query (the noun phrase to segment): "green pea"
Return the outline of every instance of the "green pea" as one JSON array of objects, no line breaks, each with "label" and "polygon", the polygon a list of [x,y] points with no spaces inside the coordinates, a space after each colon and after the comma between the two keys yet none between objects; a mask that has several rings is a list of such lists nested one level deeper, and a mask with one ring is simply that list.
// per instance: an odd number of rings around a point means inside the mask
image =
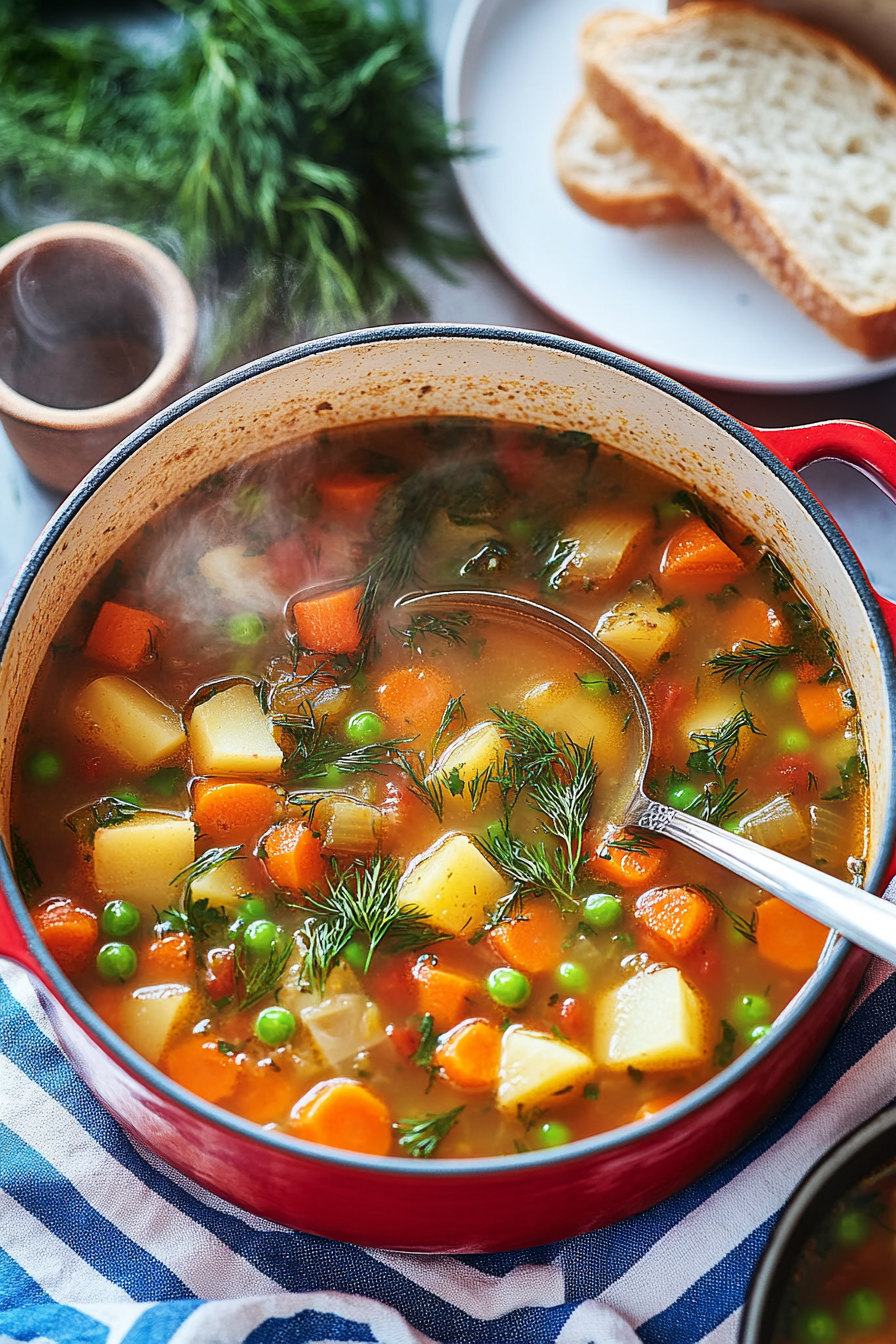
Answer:
[{"label": "green pea", "polygon": [[772,1017],[771,1004],[766,996],[754,994],[748,994],[740,997],[736,1000],[733,1007],[732,1016],[743,1028],[750,1028],[767,1021]]},{"label": "green pea", "polygon": [[813,1308],[800,1313],[796,1321],[796,1335],[801,1344],[834,1344],[838,1337],[838,1328],[834,1317],[828,1312],[821,1308]]},{"label": "green pea", "polygon": [[541,1123],[537,1131],[537,1138],[542,1147],[555,1147],[570,1143],[572,1136],[569,1127],[561,1122],[553,1121]]},{"label": "green pea", "polygon": [[275,1046],[283,1044],[291,1038],[296,1029],[296,1020],[294,1016],[289,1010],[278,1007],[270,1007],[261,1011],[256,1019],[254,1031],[257,1038],[266,1045]]},{"label": "green pea", "polygon": [[834,1235],[840,1245],[857,1246],[863,1243],[869,1235],[871,1224],[870,1218],[863,1210],[853,1209],[840,1214],[834,1225]]},{"label": "green pea", "polygon": [[124,981],[130,978],[135,972],[137,968],[137,959],[136,954],[131,946],[125,943],[117,942],[111,942],[103,946],[97,954],[96,963],[98,973],[106,979]]},{"label": "green pea", "polygon": [[246,929],[243,938],[244,944],[248,950],[258,955],[267,955],[278,941],[279,930],[272,921],[265,919],[257,919],[250,923]]},{"label": "green pea", "polygon": [[345,724],[344,730],[347,740],[357,746],[368,745],[379,741],[383,734],[384,725],[379,716],[372,711],[362,709],[349,717]]},{"label": "green pea", "polygon": [[615,896],[607,893],[594,893],[585,898],[581,907],[582,918],[590,926],[595,929],[609,929],[615,927],[620,921],[623,911],[621,903]]},{"label": "green pea", "polygon": [[685,810],[702,796],[703,790],[696,785],[689,781],[680,781],[669,786],[666,792],[666,800],[670,806]]},{"label": "green pea", "polygon": [[587,990],[589,983],[589,977],[585,967],[579,963],[568,961],[560,964],[555,973],[555,979],[560,987],[573,993],[577,993]]},{"label": "green pea", "polygon": [[778,737],[778,744],[781,750],[788,753],[802,753],[808,751],[811,746],[811,738],[805,730],[800,728],[790,728],[782,731]]},{"label": "green pea", "polygon": [[583,690],[596,699],[607,699],[612,695],[620,693],[618,685],[607,676],[596,673],[587,673],[578,677],[579,682]]},{"label": "green pea", "polygon": [[330,763],[326,768],[323,774],[320,778],[322,786],[326,788],[339,788],[345,783],[348,777],[334,764]]},{"label": "green pea", "polygon": [[486,985],[489,994],[495,1002],[502,1006],[512,1008],[521,1007],[529,999],[531,988],[528,979],[520,971],[506,967],[492,969],[487,978]]},{"label": "green pea", "polygon": [[866,1288],[860,1288],[847,1295],[842,1302],[841,1312],[844,1322],[853,1329],[874,1329],[882,1325],[886,1318],[886,1308],[883,1298],[873,1290]]},{"label": "green pea", "polygon": [[761,1039],[767,1035],[771,1030],[771,1025],[767,1023],[760,1023],[747,1032],[747,1039],[752,1043]]},{"label": "green pea", "polygon": [[797,683],[796,675],[791,671],[783,669],[770,676],[766,684],[770,697],[778,702],[790,701],[793,697],[793,693]]},{"label": "green pea", "polygon": [[258,614],[250,612],[243,612],[228,618],[226,629],[229,637],[236,643],[248,646],[256,644],[265,636],[265,622]]},{"label": "green pea", "polygon": [[350,967],[357,973],[363,973],[366,967],[369,949],[356,939],[352,939],[344,948],[341,955]]},{"label": "green pea", "polygon": [[268,913],[267,903],[259,897],[248,897],[239,900],[237,904],[237,910],[242,919],[249,923],[258,920],[266,920]]},{"label": "green pea", "polygon": [[58,779],[63,774],[63,765],[61,757],[55,752],[47,748],[41,748],[32,753],[27,762],[26,767],[27,776],[32,780],[39,783],[50,783]]},{"label": "green pea", "polygon": [[127,937],[137,929],[140,923],[140,912],[132,903],[122,900],[116,900],[105,904],[101,918],[101,925],[104,932],[116,938]]}]

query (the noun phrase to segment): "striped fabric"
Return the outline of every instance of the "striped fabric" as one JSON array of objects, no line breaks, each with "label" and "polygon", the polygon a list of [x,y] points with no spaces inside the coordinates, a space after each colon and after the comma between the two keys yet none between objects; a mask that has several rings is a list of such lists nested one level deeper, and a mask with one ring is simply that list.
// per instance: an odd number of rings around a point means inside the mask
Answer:
[{"label": "striped fabric", "polygon": [[421,1257],[353,1248],[285,1230],[213,1197],[129,1141],[72,1070],[57,1046],[26,975],[3,963],[0,994],[0,1344],[11,1340],[79,1344],[294,1344],[304,1341],[380,1341],[384,1344],[549,1344],[697,1344],[734,1344],[745,1287],[779,1209],[805,1172],[833,1142],[896,1097],[896,976],[882,963],[872,964],[848,1017],[825,1056],[797,1096],[757,1140],[682,1194],[627,1222],[562,1243],[512,1253],[455,1257]]}]

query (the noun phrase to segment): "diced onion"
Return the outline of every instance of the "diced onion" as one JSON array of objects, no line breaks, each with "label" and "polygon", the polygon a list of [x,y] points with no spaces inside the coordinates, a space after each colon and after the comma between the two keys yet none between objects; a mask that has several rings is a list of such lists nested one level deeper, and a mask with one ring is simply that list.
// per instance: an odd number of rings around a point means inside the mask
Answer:
[{"label": "diced onion", "polygon": [[749,839],[768,848],[797,850],[802,848],[809,842],[809,832],[805,819],[790,795],[780,794],[755,811],[742,818],[739,827],[740,833]]}]

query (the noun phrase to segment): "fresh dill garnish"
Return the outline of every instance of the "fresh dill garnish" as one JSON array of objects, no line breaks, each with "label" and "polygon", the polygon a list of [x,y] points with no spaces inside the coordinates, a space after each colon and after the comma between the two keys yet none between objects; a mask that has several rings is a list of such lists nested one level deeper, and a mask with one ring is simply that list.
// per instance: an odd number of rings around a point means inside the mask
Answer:
[{"label": "fresh dill garnish", "polygon": [[121,798],[113,795],[103,797],[68,814],[64,819],[65,825],[72,830],[82,844],[90,845],[97,829],[117,825],[130,820],[145,810],[141,804],[131,799]]},{"label": "fresh dill garnish", "polygon": [[707,665],[711,667],[714,673],[721,675],[723,683],[735,677],[739,684],[755,679],[760,682],[777,671],[783,658],[800,652],[798,644],[780,645],[762,642],[744,641],[736,650],[719,654],[709,659]]},{"label": "fresh dill garnish", "polygon": [[672,496],[672,503],[700,518],[715,533],[724,541],[724,531],[721,521],[716,514],[712,512],[700,497],[694,493],[681,489]]},{"label": "fresh dill garnish", "polygon": [[470,624],[472,618],[470,612],[462,612],[445,613],[440,616],[425,612],[413,614],[409,627],[400,630],[390,625],[389,629],[391,634],[408,649],[414,649],[424,637],[431,636],[439,638],[451,644],[464,644],[465,640],[460,631]]},{"label": "fresh dill garnish", "polygon": [[843,801],[851,797],[857,788],[867,783],[867,766],[862,756],[855,754],[844,763],[838,763],[837,768],[841,781],[839,786],[829,789],[820,795],[821,801]]},{"label": "fresh dill garnish", "polygon": [[735,779],[723,785],[721,781],[711,781],[704,784],[702,792],[694,801],[682,810],[697,816],[710,823],[719,826],[734,815],[737,804],[747,791],[738,789],[739,780]]},{"label": "fresh dill garnish", "polygon": [[191,897],[194,882],[216,870],[237,857],[242,849],[242,844],[224,848],[210,848],[175,876],[169,883],[173,886],[184,880],[184,900]]},{"label": "fresh dill garnish", "polygon": [[438,755],[444,739],[459,722],[465,722],[467,718],[466,711],[463,704],[464,692],[458,697],[452,697],[448,700],[432,745],[433,755]]},{"label": "fresh dill garnish", "polygon": [[[491,828],[481,842],[483,847],[496,864],[516,885],[511,899],[521,901],[526,896],[548,892],[555,900],[562,911],[569,912],[576,908],[572,900],[568,866],[559,850],[549,851],[544,841],[532,842],[523,841],[506,826]],[[512,916],[505,914],[500,917],[493,916],[490,928],[505,921]]]},{"label": "fresh dill garnish", "polygon": [[678,596],[664,605],[657,608],[657,611],[662,614],[668,614],[676,610],[686,606],[686,602],[683,596]]},{"label": "fresh dill garnish", "polygon": [[411,1062],[427,1069],[431,1067],[433,1056],[438,1045],[438,1034],[434,1029],[434,1019],[430,1013],[426,1013],[422,1018],[420,1030],[420,1040],[414,1053],[411,1057]]},{"label": "fresh dill garnish", "polygon": [[773,551],[767,549],[760,559],[759,567],[769,569],[772,579],[772,587],[775,594],[792,590],[794,586],[794,579],[791,572]]},{"label": "fresh dill garnish", "polygon": [[721,1038],[714,1048],[712,1061],[715,1068],[723,1068],[732,1062],[734,1055],[734,1049],[738,1033],[726,1020],[722,1019],[720,1024],[722,1031]]},{"label": "fresh dill garnish", "polygon": [[724,776],[729,757],[736,757],[739,749],[741,732],[746,730],[755,735],[764,735],[756,725],[753,716],[743,705],[738,712],[711,731],[696,731],[689,734],[691,740],[698,748],[690,754],[687,764],[688,769],[700,773],[713,773]]},{"label": "fresh dill garnish", "polygon": [[465,1106],[462,1104],[446,1112],[402,1119],[394,1123],[393,1127],[399,1136],[398,1143],[412,1158],[427,1158],[432,1156],[438,1146],[457,1122]]},{"label": "fresh dill garnish", "polygon": [[301,936],[306,948],[301,971],[301,984],[314,992],[323,995],[329,974],[353,936],[351,924],[338,920],[331,922],[318,919],[308,919],[301,929]]},{"label": "fresh dill garnish", "polygon": [[328,717],[325,713],[318,718],[312,705],[308,702],[305,715],[274,716],[272,722],[289,735],[293,745],[283,762],[283,777],[289,782],[319,778],[325,775],[331,766],[343,773],[380,772],[397,750],[413,739],[405,738],[375,742],[352,748],[335,740],[328,730]]},{"label": "fresh dill garnish", "polygon": [[433,811],[437,819],[441,822],[443,817],[444,803],[444,792],[440,778],[429,774],[424,759],[423,752],[404,751],[395,753],[395,760],[405,774],[410,792]]},{"label": "fresh dill garnish", "polygon": [[194,899],[190,891],[185,891],[182,907],[172,906],[161,911],[155,910],[157,929],[162,933],[186,933],[199,942],[205,941],[214,936],[215,932],[227,923],[227,915],[223,907],[212,907],[208,898]]},{"label": "fresh dill garnish", "polygon": [[[518,885],[508,895],[500,899],[489,913],[484,924],[468,940],[471,945],[475,945],[501,924],[508,923],[519,917],[523,914],[523,907],[524,889]],[[489,847],[484,841],[484,848]]]},{"label": "fresh dill garnish", "polygon": [[825,685],[844,676],[840,662],[837,648],[830,630],[822,627],[818,633],[826,654],[831,659],[831,667],[821,674],[818,678],[819,684]]},{"label": "fresh dill garnish", "polygon": [[17,882],[25,898],[29,898],[43,885],[32,856],[21,835],[17,828],[13,827],[11,831],[11,855],[13,868]]},{"label": "fresh dill garnish", "polygon": [[632,828],[627,828],[627,833],[620,836],[613,840],[605,841],[604,849],[609,850],[614,849],[624,852],[645,855],[659,847],[657,843],[648,833]]},{"label": "fresh dill garnish", "polygon": [[238,972],[242,987],[239,993],[239,1004],[243,1010],[266,996],[275,992],[279,986],[287,966],[296,949],[294,940],[290,937],[274,942],[265,957],[253,957],[242,948],[238,947],[235,954],[235,965]]},{"label": "fresh dill garnish", "polygon": [[756,932],[758,924],[758,912],[754,909],[749,921],[736,912],[729,909],[714,890],[705,886],[697,885],[696,889],[700,891],[720,913],[730,920],[735,930],[748,941],[757,943]]}]

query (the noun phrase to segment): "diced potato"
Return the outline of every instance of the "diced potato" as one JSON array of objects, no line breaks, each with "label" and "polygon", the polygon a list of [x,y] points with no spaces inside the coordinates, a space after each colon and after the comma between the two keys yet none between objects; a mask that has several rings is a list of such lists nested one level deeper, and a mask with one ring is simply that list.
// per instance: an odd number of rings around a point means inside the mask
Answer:
[{"label": "diced potato", "polygon": [[536,1106],[560,1101],[567,1091],[588,1079],[595,1071],[595,1064],[588,1055],[556,1037],[519,1026],[512,1026],[503,1033],[496,1096],[497,1108],[508,1116],[515,1116]]},{"label": "diced potato", "polygon": [[705,1060],[708,1051],[707,1010],[702,998],[676,967],[643,970],[602,998],[597,1007],[595,1053],[599,1063],[608,1069],[621,1072],[631,1067],[646,1071],[673,1070],[693,1065]]},{"label": "diced potato", "polygon": [[485,774],[490,767],[498,767],[503,756],[504,746],[497,723],[491,719],[472,726],[447,747],[432,766],[430,776],[443,779],[456,769],[460,777],[465,783]]},{"label": "diced potato", "polygon": [[[691,735],[695,733],[715,733],[724,722],[733,718],[744,708],[740,693],[732,687],[717,689],[710,682],[707,694],[698,698],[697,702],[679,719],[681,747],[688,751],[699,750],[701,744],[693,741]],[[755,735],[745,728],[740,734],[739,754],[751,747]]]},{"label": "diced potato", "polygon": [[581,517],[573,520],[564,527],[564,535],[577,541],[576,548],[564,570],[563,580],[582,586],[586,590],[610,581],[632,560],[653,526],[652,514],[647,510],[617,508],[606,511],[595,517]]},{"label": "diced potato", "polygon": [[110,751],[125,765],[147,771],[174,757],[185,746],[186,738],[180,716],[170,707],[157,699],[137,683],[123,676],[111,675],[96,679],[83,688],[75,701],[74,712],[79,724],[89,737]]},{"label": "diced potato", "polygon": [[283,754],[275,739],[270,725],[250,684],[241,682],[215,694],[195,708],[188,725],[189,741],[195,770],[202,774],[274,775],[280,772]]},{"label": "diced potato", "polygon": [[179,894],[180,886],[171,884],[178,875],[195,860],[195,833],[193,824],[188,818],[145,811],[123,823],[97,829],[94,839],[93,860],[96,885],[103,898],[129,900],[145,914],[151,915],[153,909],[170,905]]},{"label": "diced potato", "polygon": [[661,655],[671,649],[678,639],[681,626],[674,612],[660,612],[655,603],[642,603],[629,600],[619,604],[602,617],[595,632],[598,638],[640,673],[647,672]]},{"label": "diced potato", "polygon": [[444,838],[415,860],[404,875],[398,888],[397,899],[400,907],[418,906],[437,929],[452,935],[470,937],[484,925],[486,912],[513,890],[512,885],[492,864],[468,835],[457,833]]},{"label": "diced potato", "polygon": [[610,701],[601,701],[592,697],[576,683],[575,689],[564,683],[547,681],[531,689],[522,700],[521,711],[549,733],[563,732],[582,747],[593,740],[595,756],[600,759],[621,754],[623,745],[621,719]]},{"label": "diced potato", "polygon": [[257,860],[234,857],[194,880],[191,885],[193,899],[207,899],[211,907],[222,907],[229,912],[235,908],[237,901],[241,898],[266,889],[268,884],[262,878],[261,866]]},{"label": "diced potato", "polygon": [[742,818],[739,825],[740,833],[759,844],[776,849],[800,850],[809,842],[809,830],[805,817],[790,795],[782,794],[776,796],[759,808]]},{"label": "diced potato", "polygon": [[282,596],[274,590],[267,558],[262,555],[247,555],[245,544],[237,543],[213,548],[199,559],[198,568],[210,590],[221,595],[228,607],[271,615],[278,613],[282,607]]},{"label": "diced potato", "polygon": [[327,1063],[335,1067],[386,1039],[378,1007],[363,994],[348,993],[329,996],[318,1004],[302,1008],[301,1019]]},{"label": "diced potato", "polygon": [[379,849],[382,830],[382,813],[378,807],[363,800],[348,795],[332,794],[323,798],[316,809],[314,829],[320,831],[323,837],[323,848],[326,852],[357,856],[374,855]]},{"label": "diced potato", "polygon": [[124,1002],[119,1021],[119,1031],[126,1042],[152,1063],[157,1063],[165,1052],[192,1022],[199,1018],[203,1006],[201,997],[195,989],[185,984],[162,984],[134,990]]}]

